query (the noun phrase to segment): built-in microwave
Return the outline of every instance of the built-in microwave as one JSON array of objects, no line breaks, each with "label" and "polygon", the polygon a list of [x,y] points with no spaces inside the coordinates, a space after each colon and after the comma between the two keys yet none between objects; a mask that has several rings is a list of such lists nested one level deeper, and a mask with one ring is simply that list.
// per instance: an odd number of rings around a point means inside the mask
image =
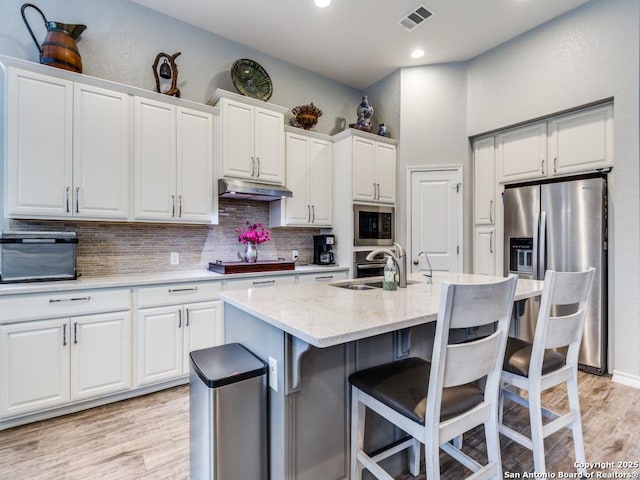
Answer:
[{"label": "built-in microwave", "polygon": [[386,206],[377,206],[358,204],[353,204],[354,228],[354,246],[389,246],[393,245],[395,235],[394,228],[395,223],[394,212],[394,207]]}]

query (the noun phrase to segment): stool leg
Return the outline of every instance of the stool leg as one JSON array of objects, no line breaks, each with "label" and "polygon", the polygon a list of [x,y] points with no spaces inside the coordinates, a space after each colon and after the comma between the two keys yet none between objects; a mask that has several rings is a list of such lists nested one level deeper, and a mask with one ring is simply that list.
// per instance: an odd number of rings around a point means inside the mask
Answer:
[{"label": "stool leg", "polygon": [[359,401],[359,391],[356,387],[352,387],[351,410],[351,439],[350,480],[361,480],[362,476],[362,466],[357,458],[357,452],[364,449],[364,432],[365,422],[366,406]]},{"label": "stool leg", "polygon": [[413,443],[409,450],[409,469],[412,476],[418,476],[420,472],[420,459],[421,445],[420,441],[414,438]]},{"label": "stool leg", "polygon": [[[576,462],[584,465],[586,462],[581,416],[578,391],[577,378],[573,378],[567,382],[567,388],[570,410],[575,412],[576,418],[572,424],[572,429]],[[587,469],[583,467],[578,469],[578,473],[585,477],[587,474]]]},{"label": "stool leg", "polygon": [[529,407],[532,447],[533,445],[534,468],[536,473],[546,473],[544,444],[542,416],[542,409],[540,387],[529,390]]},{"label": "stool leg", "polygon": [[498,412],[494,409],[489,420],[484,424],[488,464],[495,464],[497,469],[497,474],[496,478],[502,478],[502,470],[500,450],[500,443],[498,427]]}]

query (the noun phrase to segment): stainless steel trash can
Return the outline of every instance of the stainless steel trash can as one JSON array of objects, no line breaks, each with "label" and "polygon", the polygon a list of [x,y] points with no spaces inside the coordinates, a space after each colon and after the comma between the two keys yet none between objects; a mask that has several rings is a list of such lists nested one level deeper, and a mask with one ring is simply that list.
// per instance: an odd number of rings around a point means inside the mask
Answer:
[{"label": "stainless steel trash can", "polygon": [[267,365],[238,343],[233,343],[191,352],[190,389],[190,480],[264,480],[268,479],[267,462]]}]

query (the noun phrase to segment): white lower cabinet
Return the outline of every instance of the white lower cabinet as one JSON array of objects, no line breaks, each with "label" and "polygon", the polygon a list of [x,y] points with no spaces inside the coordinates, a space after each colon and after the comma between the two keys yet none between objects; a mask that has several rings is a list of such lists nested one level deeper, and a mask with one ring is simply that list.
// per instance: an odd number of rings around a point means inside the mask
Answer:
[{"label": "white lower cabinet", "polygon": [[502,274],[496,271],[496,229],[491,226],[486,228],[476,228],[474,232],[473,273],[478,274],[489,275],[493,276]]},{"label": "white lower cabinet", "polygon": [[181,305],[172,305],[138,310],[137,319],[137,385],[143,385],[156,383],[180,377],[189,373],[189,353],[194,350],[215,346],[223,342],[223,332],[222,301],[213,301]]},{"label": "white lower cabinet", "polygon": [[288,285],[292,285],[296,283],[296,278],[294,274],[290,275],[262,276],[250,279],[242,279],[226,280],[226,290],[232,290],[269,287],[273,286]]},{"label": "white lower cabinet", "polygon": [[9,417],[59,406],[69,402],[91,398],[128,389],[131,385],[130,315],[128,311],[7,324],[0,326],[0,348],[1,356],[0,379],[0,417]]}]

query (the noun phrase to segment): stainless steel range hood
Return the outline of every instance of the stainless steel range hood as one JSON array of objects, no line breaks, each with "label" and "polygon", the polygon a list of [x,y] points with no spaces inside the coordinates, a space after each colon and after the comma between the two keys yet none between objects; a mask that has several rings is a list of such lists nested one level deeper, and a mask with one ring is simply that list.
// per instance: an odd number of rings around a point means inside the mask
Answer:
[{"label": "stainless steel range hood", "polygon": [[284,198],[289,198],[293,196],[291,191],[283,186],[261,183],[252,181],[229,178],[220,178],[218,181],[218,189],[220,198],[231,198],[264,201],[272,201]]}]

